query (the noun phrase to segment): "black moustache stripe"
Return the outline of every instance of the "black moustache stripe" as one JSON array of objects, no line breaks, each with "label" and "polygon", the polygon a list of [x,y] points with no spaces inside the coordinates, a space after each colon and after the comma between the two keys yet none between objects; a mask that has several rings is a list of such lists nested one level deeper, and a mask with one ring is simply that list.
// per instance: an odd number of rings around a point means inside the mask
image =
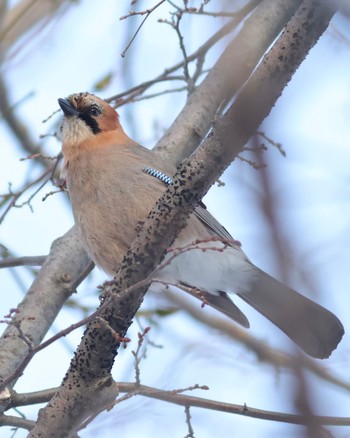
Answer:
[{"label": "black moustache stripe", "polygon": [[101,130],[96,120],[89,115],[85,113],[80,113],[78,117],[84,121],[90,128],[94,134],[97,134],[102,131]]}]

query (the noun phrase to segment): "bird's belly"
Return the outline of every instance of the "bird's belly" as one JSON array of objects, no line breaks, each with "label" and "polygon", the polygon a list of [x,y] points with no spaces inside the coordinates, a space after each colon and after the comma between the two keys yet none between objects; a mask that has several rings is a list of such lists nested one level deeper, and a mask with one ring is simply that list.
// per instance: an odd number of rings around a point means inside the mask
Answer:
[{"label": "bird's belly", "polygon": [[[219,291],[241,293],[249,290],[256,277],[255,269],[253,265],[247,261],[242,252],[232,247],[225,247],[221,242],[208,242],[200,244],[196,243],[191,248],[169,253],[154,276],[158,278],[173,283],[181,282],[209,292],[215,294]],[[179,240],[174,243],[175,248]]]}]

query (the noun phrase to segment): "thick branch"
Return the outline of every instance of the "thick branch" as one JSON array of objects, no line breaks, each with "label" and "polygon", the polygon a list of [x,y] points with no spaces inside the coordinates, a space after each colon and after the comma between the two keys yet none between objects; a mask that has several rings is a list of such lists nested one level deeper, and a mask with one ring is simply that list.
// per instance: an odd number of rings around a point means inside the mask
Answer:
[{"label": "thick branch", "polygon": [[191,158],[184,161],[178,170],[171,185],[157,203],[129,250],[117,274],[115,283],[106,299],[108,304],[97,320],[89,325],[72,362],[62,386],[46,408],[40,412],[38,422],[30,435],[31,437],[48,436],[54,431],[57,437],[68,437],[74,435],[82,422],[100,402],[103,406],[113,395],[114,390],[110,371],[122,337],[128,328],[145,294],[145,288],[129,290],[128,288],[147,277],[159,263],[166,249],[170,246],[179,230],[185,226],[188,215],[224,169],[231,162],[268,114],[293,74],[308,52],[326,28],[333,14],[321,1],[306,1],[287,26],[283,34],[264,59],[232,106],[217,123],[212,133]]},{"label": "thick branch", "polygon": [[40,0],[40,8],[37,0],[22,0],[14,6],[5,14],[0,31],[0,45],[2,46],[2,50],[6,50],[16,42],[23,34],[27,32],[45,18],[49,21],[50,18],[56,14],[59,8],[68,3],[67,0]]},{"label": "thick branch", "polygon": [[[76,279],[90,261],[86,254],[83,258],[84,251],[75,230],[71,229],[68,233],[54,242],[41,270],[16,312],[0,340],[0,382],[4,381],[14,371],[27,355],[30,348],[23,338],[30,340],[30,345],[34,347],[40,343],[66,300],[77,288]],[[70,253],[71,261],[67,263],[65,252],[66,247]]]}]

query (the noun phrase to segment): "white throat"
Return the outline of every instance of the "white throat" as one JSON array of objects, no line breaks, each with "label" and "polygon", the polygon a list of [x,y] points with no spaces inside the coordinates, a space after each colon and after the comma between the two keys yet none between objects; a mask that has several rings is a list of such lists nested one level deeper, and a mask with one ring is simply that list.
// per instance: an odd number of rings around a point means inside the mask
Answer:
[{"label": "white throat", "polygon": [[75,116],[69,117],[64,117],[62,125],[61,135],[63,143],[71,145],[77,145],[85,141],[94,135],[92,131],[88,125],[84,121],[79,118]]}]

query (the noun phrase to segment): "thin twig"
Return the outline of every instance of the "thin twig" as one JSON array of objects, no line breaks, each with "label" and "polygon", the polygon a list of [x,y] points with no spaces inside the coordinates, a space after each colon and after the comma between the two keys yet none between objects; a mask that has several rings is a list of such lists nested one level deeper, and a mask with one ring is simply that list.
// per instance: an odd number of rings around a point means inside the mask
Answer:
[{"label": "thin twig", "polygon": [[106,320],[98,315],[95,317],[95,321],[97,321],[101,323],[102,325],[108,329],[116,341],[116,342],[121,343],[122,343],[125,345],[131,341],[131,339],[126,337],[121,337],[119,333],[116,332]]},{"label": "thin twig", "polygon": [[268,143],[277,148],[277,149],[281,154],[282,156],[286,157],[286,153],[281,143],[275,141],[269,137],[268,138],[267,134],[261,131],[257,131],[257,133],[255,134],[259,135],[267,141]]},{"label": "thin twig", "polygon": [[140,331],[138,334],[138,343],[136,351],[132,351],[133,357],[134,355],[135,375],[135,382],[138,387],[140,384],[140,363],[143,358],[145,358],[146,354],[146,350],[145,348],[141,354],[141,350],[146,334],[150,331],[151,327],[146,327],[142,333]]},{"label": "thin twig", "polygon": [[[144,385],[140,385],[137,390],[138,395],[140,395],[184,406],[198,407],[206,409],[240,415],[248,417],[293,424],[305,425],[305,418],[300,415],[264,410],[253,408],[246,405],[220,402],[218,401],[180,394],[175,391],[165,391],[152,388]],[[350,417],[315,416],[320,424],[338,426],[350,426]],[[136,384],[126,383],[118,383],[119,392],[131,392],[134,394],[136,388]],[[199,389],[201,387],[195,387]]]},{"label": "thin twig", "polygon": [[[200,56],[204,56],[206,52],[220,40],[240,24],[241,20],[250,12],[254,9],[255,5],[251,5],[250,8],[246,7],[237,12],[237,16],[231,20],[226,24],[193,53],[187,57],[188,62],[195,60]],[[147,89],[153,85],[161,81],[174,80],[170,74],[183,67],[183,61],[182,61],[167,69],[160,75],[151,80],[144,82],[125,91],[112,96],[105,100],[108,102],[117,101],[116,107],[124,105],[127,100],[119,100],[128,95],[134,92],[134,96],[141,94]]]},{"label": "thin twig", "polygon": [[[0,195],[2,199],[1,205],[8,203],[3,213],[0,217],[0,224],[2,223],[6,216],[12,208],[21,208],[27,204],[31,211],[33,210],[31,202],[36,195],[41,191],[46,184],[50,181],[54,184],[53,177],[57,167],[58,163],[62,156],[63,155],[59,154],[55,157],[44,157],[55,161],[51,167],[46,169],[43,173],[16,192],[13,192],[11,188],[12,183],[9,183],[9,192],[6,194]],[[43,180],[43,182],[34,191],[28,198],[28,199],[20,204],[17,204],[18,199],[29,189],[37,184]],[[34,154],[24,159],[36,158],[40,157],[43,158],[42,154]],[[59,185],[60,191],[64,190]],[[49,178],[45,179],[49,174]]]},{"label": "thin twig", "polygon": [[3,198],[3,202],[7,202],[11,199],[0,218],[0,224],[1,224],[12,207],[21,208],[25,205],[27,205],[32,209],[31,205],[31,201],[33,198],[44,186],[50,179],[45,180],[33,194],[25,201],[21,204],[17,205],[16,203],[19,198],[23,195],[23,193],[41,181],[47,176],[51,173],[51,169],[47,169],[40,176],[29,183],[18,192],[13,192],[11,188],[11,184],[9,184],[9,193],[0,196],[0,198]]},{"label": "thin twig", "polygon": [[22,257],[8,257],[2,260],[0,260],[0,269],[3,268],[15,267],[20,266],[42,266],[45,261],[47,256],[24,256]]},{"label": "thin twig", "polygon": [[[164,95],[172,93],[180,92],[184,91],[188,89],[188,87],[181,87],[177,88],[171,89],[166,90],[156,93],[145,95],[141,95],[144,90],[139,89],[133,93],[130,94],[127,98],[123,99],[118,99],[117,105],[114,106],[116,107],[121,106],[131,102],[137,102],[154,98]],[[183,80],[183,76],[182,79],[180,80]],[[163,79],[166,80],[168,79]]]},{"label": "thin twig", "polygon": [[[158,22],[167,24],[171,26],[175,31],[177,35],[181,52],[183,57],[183,63],[184,77],[188,87],[189,95],[193,90],[194,84],[189,72],[189,62],[187,53],[184,42],[184,38],[180,30],[180,23],[183,16],[183,12],[179,7],[177,12],[172,14],[172,18],[171,21],[162,19],[158,20]],[[173,6],[175,5],[170,2]]]},{"label": "thin twig", "polygon": [[120,21],[121,20],[125,19],[131,16],[139,15],[143,15],[146,14],[146,15],[139,26],[138,27],[130,41],[127,46],[121,54],[121,57],[125,57],[125,55],[127,51],[130,47],[139,32],[147,19],[153,11],[157,8],[163,3],[166,1],[162,0],[152,8],[139,12],[131,12],[127,15],[120,17]]},{"label": "thin twig", "polygon": [[188,434],[184,437],[187,438],[194,438],[194,431],[191,422],[190,407],[191,406],[187,405],[185,407],[186,423],[188,427]]},{"label": "thin twig", "polygon": [[137,97],[133,99],[133,102],[137,102],[141,101],[155,98],[163,95],[175,93],[184,91],[188,89],[188,87],[181,87],[177,88],[166,90],[156,93],[146,95]]},{"label": "thin twig", "polygon": [[163,3],[165,2],[165,0],[161,0],[161,1],[154,6],[154,7],[141,11],[130,11],[129,14],[122,16],[118,19],[123,20],[133,16],[139,15],[143,15],[147,14],[148,15],[151,13]]},{"label": "thin twig", "polygon": [[263,163],[261,164],[256,163],[256,162],[245,157],[240,154],[238,154],[236,158],[239,160],[248,164],[253,168],[256,170],[258,170],[262,169],[266,167],[266,164]]}]

